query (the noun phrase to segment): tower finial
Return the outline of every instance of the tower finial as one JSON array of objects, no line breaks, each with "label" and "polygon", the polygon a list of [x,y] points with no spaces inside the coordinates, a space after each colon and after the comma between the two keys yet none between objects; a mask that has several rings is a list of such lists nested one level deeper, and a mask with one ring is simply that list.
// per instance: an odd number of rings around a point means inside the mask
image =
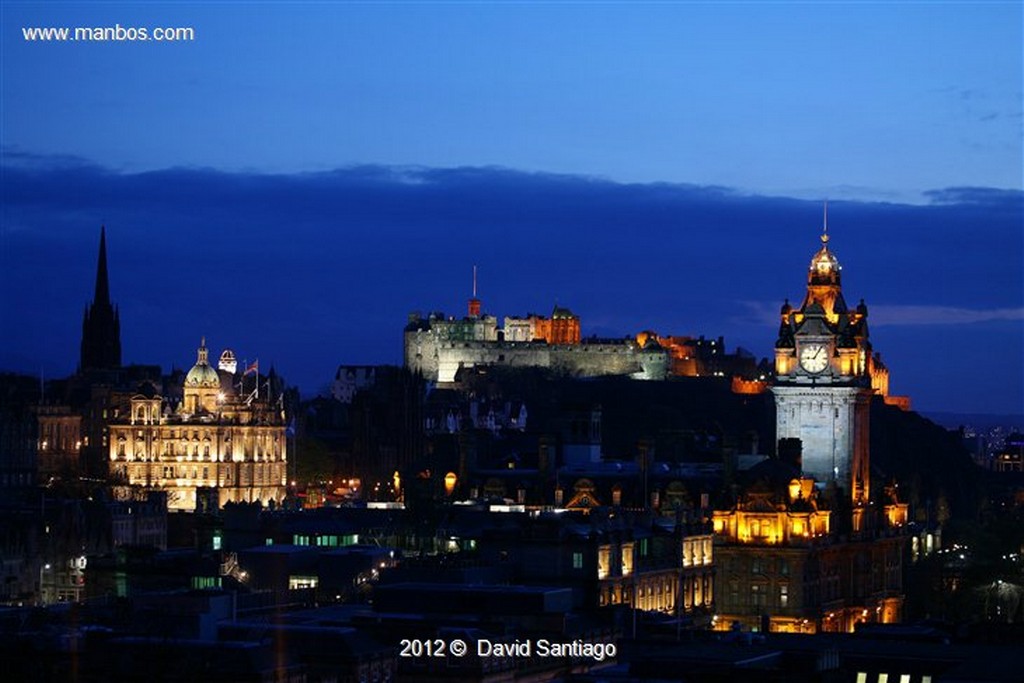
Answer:
[{"label": "tower finial", "polygon": [[823,217],[823,231],[821,236],[821,240],[823,245],[827,244],[829,240],[828,232],[828,201],[827,198],[824,202]]},{"label": "tower finial", "polygon": [[101,231],[97,267],[97,272],[95,284],[94,302],[102,304],[109,304],[110,300],[105,235],[105,225],[101,225]]},{"label": "tower finial", "polygon": [[481,312],[481,303],[477,296],[477,266],[473,265],[473,279],[472,296],[468,302],[468,314],[470,318],[476,318],[480,316]]},{"label": "tower finial", "polygon": [[117,308],[112,305],[110,298],[105,231],[105,226],[101,225],[95,284],[94,298],[91,304],[87,306],[83,324],[80,361],[79,369],[99,369],[119,367],[121,363],[121,351],[119,317]]}]

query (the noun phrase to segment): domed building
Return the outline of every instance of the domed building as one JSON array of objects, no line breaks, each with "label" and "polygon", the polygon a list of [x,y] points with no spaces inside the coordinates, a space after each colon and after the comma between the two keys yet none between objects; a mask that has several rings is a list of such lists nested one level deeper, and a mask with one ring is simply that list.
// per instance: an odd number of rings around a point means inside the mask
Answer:
[{"label": "domed building", "polygon": [[128,414],[116,415],[109,422],[109,472],[126,485],[147,490],[163,490],[169,494],[169,510],[194,511],[202,501],[214,501],[221,507],[228,502],[280,503],[285,498],[288,456],[283,396],[254,369],[238,374],[233,352],[225,349],[216,368],[210,365],[205,337],[197,350],[197,361],[185,376],[182,399],[175,406],[170,398],[158,395],[152,386],[141,387],[131,398]]},{"label": "domed building", "polygon": [[223,401],[223,395],[220,390],[221,383],[219,373],[208,363],[208,351],[205,345],[205,336],[197,352],[197,360],[194,366],[187,373],[184,385],[184,411],[192,415],[203,411],[212,413],[217,410],[218,402],[218,395]]}]

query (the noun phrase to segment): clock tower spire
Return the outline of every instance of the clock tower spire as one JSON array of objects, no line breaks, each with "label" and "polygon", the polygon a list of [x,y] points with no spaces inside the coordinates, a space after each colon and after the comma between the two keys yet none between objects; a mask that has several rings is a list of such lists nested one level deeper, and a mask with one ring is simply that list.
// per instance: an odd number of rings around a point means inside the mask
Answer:
[{"label": "clock tower spire", "polygon": [[798,438],[803,442],[803,471],[820,482],[835,483],[855,506],[867,504],[869,493],[869,410],[871,395],[871,347],[868,337],[867,306],[847,307],[841,288],[841,264],[829,247],[826,205],[820,248],[812,257],[808,273],[806,294],[800,307],[795,309],[787,303],[782,307],[779,334],[775,347],[775,378],[772,389],[775,396],[777,439]]}]

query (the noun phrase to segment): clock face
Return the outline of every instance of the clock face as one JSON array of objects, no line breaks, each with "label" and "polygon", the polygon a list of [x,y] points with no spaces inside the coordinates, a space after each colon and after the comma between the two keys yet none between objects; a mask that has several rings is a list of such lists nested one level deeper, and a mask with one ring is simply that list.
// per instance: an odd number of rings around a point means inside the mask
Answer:
[{"label": "clock face", "polygon": [[801,347],[799,358],[801,367],[808,372],[813,373],[818,373],[824,370],[829,364],[828,353],[825,345],[819,344],[808,344]]}]

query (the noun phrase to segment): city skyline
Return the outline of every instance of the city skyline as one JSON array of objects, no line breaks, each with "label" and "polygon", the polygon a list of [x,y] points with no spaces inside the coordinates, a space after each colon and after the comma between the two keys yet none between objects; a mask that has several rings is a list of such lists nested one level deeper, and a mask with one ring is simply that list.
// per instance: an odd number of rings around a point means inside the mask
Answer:
[{"label": "city skyline", "polygon": [[[53,281],[48,288],[26,288],[4,308],[13,320],[3,344],[5,366],[53,377],[72,372],[76,361],[81,307],[91,296],[102,211],[81,198],[105,195],[121,208],[107,225],[111,295],[121,311],[124,361],[189,367],[199,337],[277,370],[308,393],[329,382],[338,364],[401,363],[401,330],[410,310],[463,316],[477,264],[484,311],[498,315],[547,314],[556,302],[580,314],[583,336],[621,337],[650,329],[662,334],[725,336],[728,347],[743,346],[760,358],[771,356],[781,303],[803,297],[808,262],[819,244],[823,207],[819,202],[745,196],[715,188],[623,185],[485,169],[405,171],[421,175],[395,178],[380,168],[303,177],[236,176],[211,172],[165,171],[196,190],[187,205],[163,194],[168,184],[161,174],[112,174],[91,166],[44,168],[7,170],[6,186],[24,200],[8,205],[27,229],[8,232],[4,291],[35,278]],[[869,306],[872,341],[892,371],[892,392],[910,395],[917,409],[1012,414],[1020,389],[1021,331],[1018,195],[963,190],[930,207],[856,202],[830,203],[830,244],[844,268],[844,291],[852,306],[863,297]],[[240,239],[235,231],[218,229],[222,215],[248,205],[245,227],[258,241]],[[57,182],[72,199],[33,209],[30,199]],[[978,253],[964,247],[963,237],[984,216],[987,221]],[[415,224],[424,239],[395,248],[395,234]],[[333,221],[364,227],[356,234],[321,230]],[[468,198],[462,208],[437,210],[452,197]],[[1004,254],[1005,268],[992,268],[992,251]],[[506,235],[499,250],[489,246],[495,232]],[[976,353],[962,348],[980,334]],[[303,222],[288,219],[301,206]],[[649,229],[631,231],[635,220]],[[491,203],[473,202],[482,193]]]},{"label": "city skyline", "polygon": [[[112,298],[120,306],[125,361],[189,367],[200,336],[278,371],[308,393],[326,385],[338,364],[401,363],[401,329],[411,311],[463,314],[477,264],[484,310],[497,315],[548,314],[556,302],[580,314],[584,336],[621,337],[650,329],[662,334],[725,336],[727,344],[770,358],[782,302],[803,297],[807,264],[818,245],[822,203],[829,199],[834,249],[844,267],[844,290],[850,303],[866,299],[873,342],[892,372],[892,389],[923,411],[1024,413],[1024,194],[1021,179],[1021,8],[1019,3],[918,3],[868,7],[854,3],[594,5],[450,4],[262,4],[244,17],[229,4],[9,3],[3,6],[2,167],[0,367],[56,378],[75,370],[82,307],[91,294],[99,227],[107,225]],[[25,26],[194,26],[195,41],[171,44],[59,44],[24,40]]]}]

